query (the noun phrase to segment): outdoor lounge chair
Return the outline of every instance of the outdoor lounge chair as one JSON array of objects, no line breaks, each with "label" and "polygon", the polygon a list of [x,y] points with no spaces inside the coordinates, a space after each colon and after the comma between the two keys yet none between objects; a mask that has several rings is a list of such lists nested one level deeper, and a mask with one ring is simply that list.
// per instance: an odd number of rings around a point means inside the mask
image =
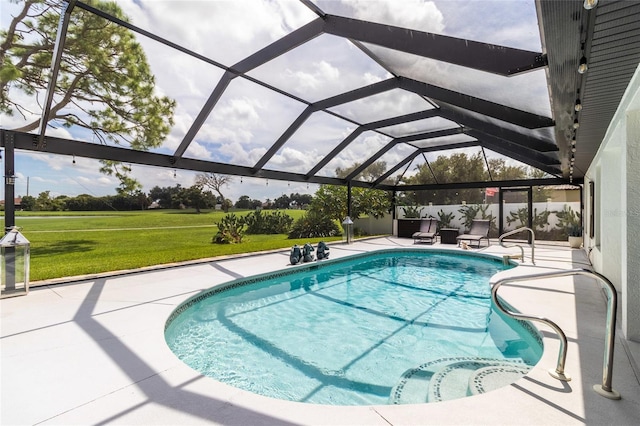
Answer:
[{"label": "outdoor lounge chair", "polygon": [[437,226],[438,222],[437,219],[430,218],[432,219],[422,219],[420,225],[420,230],[414,233],[412,237],[414,240],[414,244],[418,242],[428,242],[432,245],[435,241],[437,232]]},{"label": "outdoor lounge chair", "polygon": [[460,235],[457,237],[458,245],[460,245],[461,241],[469,241],[469,245],[472,242],[476,242],[479,249],[480,243],[482,239],[486,239],[489,246],[490,242],[488,236],[491,221],[483,219],[474,219],[471,224],[469,232],[465,234]]}]

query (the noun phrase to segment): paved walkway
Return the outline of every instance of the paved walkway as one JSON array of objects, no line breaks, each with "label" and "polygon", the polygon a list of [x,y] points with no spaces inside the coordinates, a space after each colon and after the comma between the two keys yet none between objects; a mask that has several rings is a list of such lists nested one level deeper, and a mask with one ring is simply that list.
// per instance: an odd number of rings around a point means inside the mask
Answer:
[{"label": "paved walkway", "polygon": [[[614,401],[598,396],[591,385],[601,382],[606,299],[594,279],[579,277],[503,286],[501,296],[519,311],[550,317],[564,329],[569,339],[566,370],[573,380],[561,382],[550,377],[546,370],[556,367],[558,341],[554,333],[542,326],[545,348],[541,361],[528,375],[512,385],[478,396],[433,404],[348,407],[314,405],[275,400],[236,389],[202,376],[179,361],[168,348],[164,340],[163,327],[172,310],[188,297],[212,286],[240,277],[287,268],[288,251],[240,257],[35,288],[27,296],[1,300],[0,374],[1,424],[131,424],[312,425],[520,424],[584,424],[635,425],[640,422],[640,386],[630,353],[640,360],[638,345],[617,338],[613,382],[613,387],[622,394],[622,400]],[[585,251],[552,245],[537,245],[536,250],[537,267],[521,266],[512,270],[517,274],[588,266]],[[382,248],[413,246],[411,239],[376,238],[349,245],[331,245],[331,258]],[[506,250],[494,244],[483,252],[503,254]],[[427,249],[446,247],[437,245],[420,247]]]}]

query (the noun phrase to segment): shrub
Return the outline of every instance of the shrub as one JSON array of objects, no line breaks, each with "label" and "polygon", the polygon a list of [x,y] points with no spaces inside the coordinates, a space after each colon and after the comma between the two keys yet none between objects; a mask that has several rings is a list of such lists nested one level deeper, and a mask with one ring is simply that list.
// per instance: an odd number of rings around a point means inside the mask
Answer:
[{"label": "shrub", "polygon": [[245,232],[245,221],[243,217],[237,216],[234,214],[227,214],[218,222],[216,224],[218,228],[218,233],[213,238],[211,242],[221,244],[226,244],[241,243]]},{"label": "shrub", "polygon": [[458,210],[462,215],[463,222],[466,229],[469,230],[474,219],[476,218],[477,214],[480,210],[480,205],[464,205]]},{"label": "shrub", "polygon": [[[508,217],[506,219],[509,226],[516,221],[520,223],[519,227],[524,227],[528,226],[528,208],[524,207],[519,209],[515,211],[510,212]],[[551,212],[545,209],[545,210],[538,214],[537,209],[538,208],[534,208],[533,221],[533,230],[535,231],[542,230],[549,225],[548,219]]]},{"label": "shrub", "polygon": [[421,209],[416,206],[408,206],[402,208],[404,215],[405,218],[420,218],[421,213]]},{"label": "shrub", "polygon": [[247,234],[284,234],[288,233],[293,223],[293,218],[285,213],[277,211],[269,213],[263,213],[260,211],[256,211],[249,214],[245,217],[245,222],[247,226]]},{"label": "shrub", "polygon": [[[571,206],[565,204],[562,211],[554,211],[557,217],[558,221],[556,225],[564,234],[563,238],[566,238],[567,235],[571,235],[571,232],[576,232],[576,228],[582,228],[581,218],[580,214],[572,210]],[[580,235],[581,237],[581,230]]]},{"label": "shrub", "polygon": [[438,216],[438,231],[443,228],[449,228],[451,227],[451,223],[455,218],[454,212],[446,213],[441,209],[437,214]]},{"label": "shrub", "polygon": [[568,236],[577,237],[582,237],[582,227],[578,224],[573,224],[567,229]]},{"label": "shrub", "polygon": [[340,228],[337,225],[332,219],[324,215],[318,213],[311,209],[295,222],[289,234],[288,238],[293,239],[336,236],[341,234]]}]

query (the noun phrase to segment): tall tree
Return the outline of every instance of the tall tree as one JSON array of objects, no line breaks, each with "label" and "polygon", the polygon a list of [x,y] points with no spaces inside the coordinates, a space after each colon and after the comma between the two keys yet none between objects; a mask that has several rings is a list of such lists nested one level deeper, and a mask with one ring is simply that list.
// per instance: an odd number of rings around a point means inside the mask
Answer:
[{"label": "tall tree", "polygon": [[[348,212],[347,199],[347,188],[343,186],[321,185],[315,194],[309,209],[325,216],[341,222],[346,217]],[[355,219],[365,215],[370,215],[376,218],[382,217],[390,209],[390,201],[388,193],[386,191],[363,188],[352,188],[352,199],[351,218]]]},{"label": "tall tree", "polygon": [[[471,182],[484,182],[490,179],[482,153],[478,152],[472,155],[464,153],[455,153],[449,156],[441,155],[429,165],[425,164],[418,165],[415,175],[403,179],[404,183],[411,185],[440,183]],[[468,203],[482,203],[484,198],[484,191],[476,189],[450,189],[444,190],[418,191],[406,193],[401,196],[402,202],[421,204],[432,202],[436,204],[455,204],[464,201]],[[509,164],[502,158],[493,158],[488,160],[492,180],[496,181],[525,178],[529,172],[528,167]]]},{"label": "tall tree", "polygon": [[302,207],[308,205],[312,202],[313,196],[310,194],[301,194],[297,193],[293,194],[293,192],[290,196],[290,199],[295,202],[297,206]]},{"label": "tall tree", "polygon": [[282,195],[274,200],[274,207],[278,209],[288,209],[290,206],[291,201],[292,201],[290,197],[285,194]]},{"label": "tall tree", "polygon": [[33,211],[36,206],[36,202],[37,202],[36,198],[32,196],[27,195],[22,197],[21,202],[21,209],[25,211]]},{"label": "tall tree", "polygon": [[50,195],[50,191],[44,191],[38,194],[36,201],[36,209],[40,211],[53,211],[53,200]]},{"label": "tall tree", "polygon": [[247,195],[242,195],[235,204],[234,206],[238,209],[250,209],[251,207],[251,198]]},{"label": "tall tree", "polygon": [[194,185],[188,188],[184,188],[180,191],[179,196],[183,204],[195,209],[197,213],[201,213],[201,208],[207,208],[213,206],[215,202],[215,198],[210,191],[203,191],[201,186],[197,185]]},{"label": "tall tree", "polygon": [[228,204],[222,192],[222,187],[232,182],[232,177],[228,175],[225,175],[213,173],[200,173],[196,175],[195,184],[196,185],[202,188],[208,188],[214,191],[218,194],[221,199],[222,207],[225,213],[228,212],[230,202]]},{"label": "tall tree", "polygon": [[[72,11],[49,119],[51,124],[57,123],[67,127],[76,126],[90,129],[101,143],[110,142],[137,150],[146,150],[160,146],[173,125],[174,100],[156,94],[155,81],[143,50],[131,31],[77,7]],[[14,130],[30,131],[39,127],[39,112],[29,110],[29,106],[20,102],[19,93],[35,96],[39,105],[48,85],[50,68],[60,14],[61,0],[22,0],[21,8],[11,21],[7,29],[0,32],[0,112],[11,115],[17,113],[23,116],[26,124]],[[131,195],[139,188],[129,176],[129,169],[116,162],[104,161],[101,172],[116,176],[121,182],[120,190]],[[124,21],[129,20],[116,3],[97,0],[86,0],[88,4]]]},{"label": "tall tree", "polygon": [[[348,188],[343,186],[321,185],[310,204],[310,210],[332,218],[340,222],[347,216],[348,210],[347,202],[348,194]],[[351,218],[355,219],[365,215],[370,215],[376,218],[382,217],[390,209],[390,195],[385,191],[374,189],[354,187],[351,192]],[[372,182],[384,174],[387,168],[385,162],[381,161],[372,164],[354,178]],[[351,166],[343,169],[337,167],[335,171],[337,177],[344,178],[358,168],[362,163],[355,163]]]}]

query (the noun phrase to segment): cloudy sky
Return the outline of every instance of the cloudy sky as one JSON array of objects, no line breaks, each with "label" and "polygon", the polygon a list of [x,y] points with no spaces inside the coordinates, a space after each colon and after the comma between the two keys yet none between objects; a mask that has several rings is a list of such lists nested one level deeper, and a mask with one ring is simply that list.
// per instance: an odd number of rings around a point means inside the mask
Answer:
[{"label": "cloudy sky", "polygon": [[[390,78],[390,72],[533,112],[551,116],[543,69],[508,79],[374,46],[366,46],[377,55],[393,61],[393,69],[387,71],[348,41],[329,35],[322,35],[247,74],[311,102]],[[316,15],[298,0],[202,0],[198,1],[118,0],[120,6],[134,24],[225,65],[230,66],[314,19]],[[533,0],[462,1],[456,0],[353,0],[349,1],[317,0],[317,4],[324,12],[473,40],[536,51],[541,51],[539,32]],[[271,91],[244,78],[234,78],[186,152],[186,157],[253,166],[304,109],[305,104]],[[409,92],[393,90],[364,101],[357,101],[331,109],[349,120],[323,112],[314,113],[264,167],[270,169],[306,173],[338,143],[353,131],[358,124],[431,108],[425,100]],[[220,69],[138,35],[156,79],[158,93],[176,99],[175,123],[165,143],[156,152],[173,154],[223,73]],[[16,195],[34,195],[49,190],[52,195],[75,195],[86,193],[97,196],[114,194],[118,183],[115,178],[99,174],[99,164],[93,160],[50,155],[46,153],[19,153],[16,157]],[[263,200],[294,192],[313,193],[317,186],[237,177],[224,194],[234,200],[243,195]],[[337,167],[345,168],[363,159],[362,152],[374,153],[391,139],[376,132],[365,132],[318,174],[332,177]],[[133,175],[149,190],[154,186],[193,185],[194,173],[133,165]],[[451,123],[441,119],[430,119],[386,129],[386,134],[397,135],[450,127]],[[92,141],[91,136],[79,129],[56,127],[48,135]],[[403,145],[391,150],[381,159],[392,165],[416,149]],[[18,7],[7,0],[0,0],[2,28],[6,28]],[[3,116],[0,123],[3,128],[16,128],[26,121],[20,116]],[[35,99],[11,92],[36,113],[40,111]]]}]

